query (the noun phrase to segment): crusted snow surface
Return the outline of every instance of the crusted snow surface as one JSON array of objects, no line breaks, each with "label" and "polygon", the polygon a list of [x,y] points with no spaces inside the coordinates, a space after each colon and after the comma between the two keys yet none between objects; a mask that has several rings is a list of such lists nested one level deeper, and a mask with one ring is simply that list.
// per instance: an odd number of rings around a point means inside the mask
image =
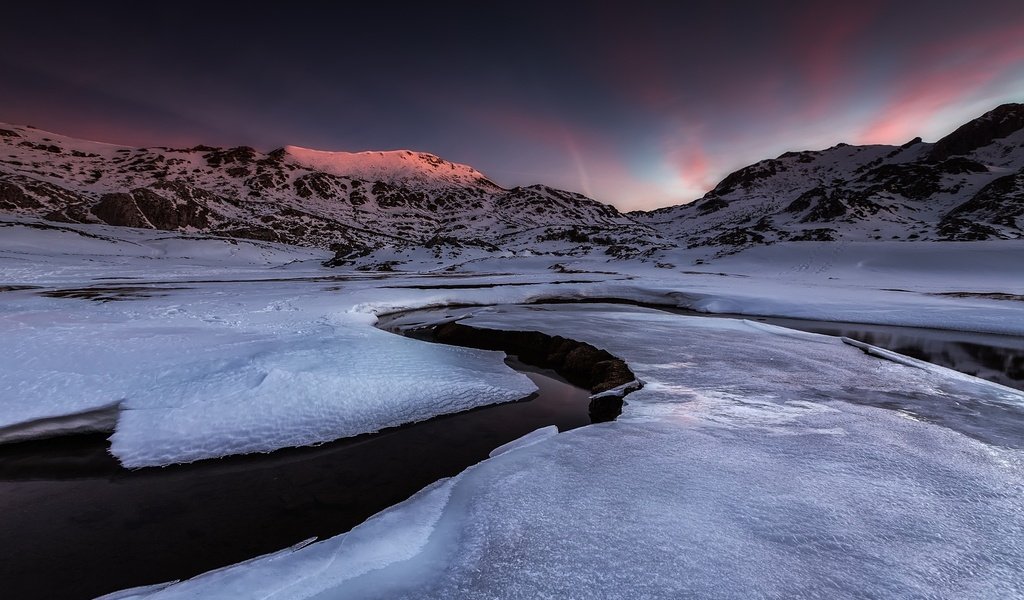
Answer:
[{"label": "crusted snow surface", "polygon": [[[475,326],[542,330],[587,341],[623,357],[647,385],[631,395],[620,420],[554,435],[497,455],[377,516],[347,534],[292,552],[209,573],[137,598],[389,598],[602,597],[814,598],[939,597],[1006,598],[1024,595],[1024,514],[1018,501],[1024,489],[1024,456],[1012,442],[1022,440],[1021,397],[998,387],[874,358],[836,339],[737,320],[678,317],[644,309],[604,305],[572,306],[506,307],[476,312],[463,322]],[[1000,403],[1016,437],[985,436],[958,421],[956,404]],[[944,424],[911,410],[925,399],[952,415]]]},{"label": "crusted snow surface", "polygon": [[[0,438],[7,441],[106,428],[117,417],[110,451],[128,467],[159,465],[329,441],[488,404],[525,398],[536,389],[529,379],[504,365],[503,354],[419,343],[374,329],[374,316],[349,310],[358,300],[341,290],[345,286],[376,288],[375,280],[357,274],[337,281],[303,250],[217,240],[190,240],[176,236],[92,227],[42,230],[13,226],[8,237],[1,238],[0,323],[5,349],[0,357]],[[195,257],[181,255],[190,247]]]},{"label": "crusted snow surface", "polygon": [[108,407],[113,401],[121,404],[111,450],[125,466],[134,467],[192,461],[231,454],[270,451],[282,447],[315,444],[487,404],[524,398],[536,389],[530,381],[503,364],[503,354],[421,343],[373,329],[364,315],[328,315],[302,305],[302,298],[266,289],[253,299],[237,286],[218,286],[199,294],[193,290],[155,289],[149,297],[99,303],[82,298],[40,298],[25,293],[7,303],[0,317],[7,338],[5,355],[0,358],[0,389],[5,389],[2,422],[10,436],[23,424],[28,429],[43,419]]},{"label": "crusted snow surface", "polygon": [[517,439],[511,441],[496,448],[490,452],[489,456],[493,457],[538,443],[551,437],[558,434],[557,426],[552,425],[540,428]]}]

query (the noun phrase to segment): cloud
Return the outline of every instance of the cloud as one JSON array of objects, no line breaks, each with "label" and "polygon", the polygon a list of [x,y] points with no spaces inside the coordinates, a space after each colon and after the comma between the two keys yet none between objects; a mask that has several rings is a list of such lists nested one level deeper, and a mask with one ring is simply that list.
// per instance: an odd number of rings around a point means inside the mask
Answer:
[{"label": "cloud", "polygon": [[859,134],[859,143],[901,143],[916,135],[935,117],[951,107],[986,95],[987,88],[1015,70],[1024,67],[1024,24],[1013,24],[997,30],[976,33],[923,46],[915,54],[912,61],[902,71],[898,82],[893,83],[894,92],[889,94],[888,101]]}]

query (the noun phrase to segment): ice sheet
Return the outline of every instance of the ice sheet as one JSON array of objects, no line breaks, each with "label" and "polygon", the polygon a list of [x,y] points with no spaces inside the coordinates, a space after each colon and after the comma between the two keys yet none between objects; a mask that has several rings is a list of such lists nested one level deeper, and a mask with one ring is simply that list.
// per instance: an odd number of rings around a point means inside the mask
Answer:
[{"label": "ice sheet", "polygon": [[1024,594],[1022,417],[1020,394],[972,378],[871,357],[839,340],[740,320],[679,317],[647,309],[596,305],[487,308],[482,305],[560,298],[619,298],[737,312],[1024,333],[1020,302],[977,293],[1021,294],[1017,245],[960,246],[988,268],[973,269],[942,246],[928,262],[892,245],[874,250],[845,246],[830,254],[795,255],[789,246],[696,268],[656,268],[647,263],[571,263],[569,274],[551,271],[552,256],[482,261],[455,273],[377,275],[326,270],[296,249],[255,245],[233,255],[223,242],[146,238],[151,233],[77,227],[106,239],[63,233],[0,235],[0,284],[41,287],[0,291],[0,427],[56,422],[117,404],[122,408],[112,449],[127,465],[142,466],[310,443],[528,394],[533,386],[502,364],[500,355],[420,343],[372,328],[379,312],[451,304],[479,304],[466,323],[482,327],[536,329],[593,343],[625,359],[646,387],[630,395],[620,420],[556,435],[540,434],[382,513],[344,536],[266,556],[171,586],[134,590],[126,597],[181,598],[714,597],[878,597],[1016,597]]},{"label": "ice sheet", "polygon": [[[1024,489],[1024,456],[1019,449],[979,440],[952,427],[927,422],[886,401],[927,393],[936,404],[999,400],[989,386],[872,357],[836,339],[735,320],[676,317],[642,309],[594,305],[535,307],[481,311],[465,321],[469,325],[542,330],[588,341],[624,358],[647,385],[632,394],[620,420],[570,431],[497,455],[343,535],[278,558],[219,571],[162,590],[146,598],[304,598],[707,597],[711,598],[932,597],[1008,598],[1024,595],[1024,514],[1018,501]],[[407,553],[360,545],[375,540],[409,540]]]}]

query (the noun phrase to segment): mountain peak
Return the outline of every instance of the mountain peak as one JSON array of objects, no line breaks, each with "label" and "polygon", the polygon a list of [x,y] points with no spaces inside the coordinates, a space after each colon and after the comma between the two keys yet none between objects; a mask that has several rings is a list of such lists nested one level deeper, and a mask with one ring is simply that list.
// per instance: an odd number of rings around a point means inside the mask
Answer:
[{"label": "mountain peak", "polygon": [[392,183],[449,184],[484,184],[493,185],[484,174],[470,166],[445,160],[433,154],[408,150],[351,152],[318,150],[295,146],[287,146],[282,150],[296,163],[309,168],[340,176],[347,176],[370,181],[382,180]]},{"label": "mountain peak", "polygon": [[1006,103],[961,126],[935,143],[928,158],[933,161],[941,161],[951,156],[965,154],[982,147],[991,144],[994,140],[1004,138],[1024,128],[1024,103]]}]

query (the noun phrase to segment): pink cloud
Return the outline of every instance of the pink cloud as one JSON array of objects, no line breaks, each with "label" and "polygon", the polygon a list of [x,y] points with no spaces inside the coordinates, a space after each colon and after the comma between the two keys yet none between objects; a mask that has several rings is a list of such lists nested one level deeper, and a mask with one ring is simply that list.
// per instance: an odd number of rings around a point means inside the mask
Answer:
[{"label": "pink cloud", "polygon": [[1017,23],[1000,30],[974,34],[923,47],[906,68],[904,77],[889,101],[860,134],[858,139],[859,143],[900,143],[916,135],[929,120],[943,110],[983,93],[985,89],[1013,68],[1024,66],[1024,46],[1020,42],[1024,37],[1024,24]]},{"label": "pink cloud", "polygon": [[881,6],[878,0],[855,3],[830,3],[816,5],[796,16],[789,33],[790,44],[789,51],[809,85],[805,91],[810,98],[805,116],[809,118],[818,118],[835,104],[842,95],[844,81],[848,79],[854,63],[856,47],[862,36],[878,18]]},{"label": "pink cloud", "polygon": [[670,145],[665,151],[667,161],[675,171],[680,187],[692,192],[696,190],[705,191],[714,186],[718,175],[717,171],[719,166],[714,164],[697,135],[693,134],[686,137],[682,144],[676,143]]}]

